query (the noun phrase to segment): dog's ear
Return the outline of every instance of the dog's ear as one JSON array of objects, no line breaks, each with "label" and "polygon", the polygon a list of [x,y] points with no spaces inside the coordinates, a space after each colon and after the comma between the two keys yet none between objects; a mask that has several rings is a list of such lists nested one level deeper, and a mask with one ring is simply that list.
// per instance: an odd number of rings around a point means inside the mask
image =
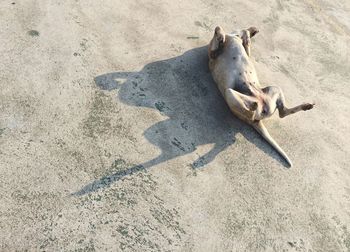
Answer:
[{"label": "dog's ear", "polygon": [[251,38],[256,35],[259,31],[256,27],[251,27],[246,30],[248,30],[250,34],[250,38]]}]

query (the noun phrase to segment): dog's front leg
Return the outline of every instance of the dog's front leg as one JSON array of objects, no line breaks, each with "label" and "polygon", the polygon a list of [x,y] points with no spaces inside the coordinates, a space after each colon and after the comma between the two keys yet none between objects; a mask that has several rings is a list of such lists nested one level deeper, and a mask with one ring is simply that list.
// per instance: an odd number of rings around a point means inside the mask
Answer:
[{"label": "dog's front leg", "polygon": [[251,42],[250,37],[251,39],[250,31],[248,30],[243,30],[242,32],[242,36],[241,38],[243,43],[242,43],[248,56],[250,56],[250,50]]},{"label": "dog's front leg", "polygon": [[214,35],[211,41],[210,42],[208,50],[208,54],[211,59],[216,59],[221,52],[225,42],[225,33],[223,29],[219,26],[218,25],[215,29]]},{"label": "dog's front leg", "polygon": [[245,30],[242,30],[241,36],[242,42],[243,47],[244,47],[247,54],[249,57],[251,54],[251,49],[250,51],[251,43],[251,38],[256,35],[259,31],[256,27],[251,27]]}]

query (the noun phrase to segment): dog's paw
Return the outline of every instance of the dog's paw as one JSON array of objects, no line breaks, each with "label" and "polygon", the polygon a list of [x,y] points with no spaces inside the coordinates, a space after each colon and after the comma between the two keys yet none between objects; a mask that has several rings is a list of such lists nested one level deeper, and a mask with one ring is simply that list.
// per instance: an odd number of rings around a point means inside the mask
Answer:
[{"label": "dog's paw", "polygon": [[258,32],[259,34],[259,29],[255,27],[251,27],[247,29],[250,33],[250,37],[252,37],[256,35]]},{"label": "dog's paw", "polygon": [[302,105],[302,109],[305,111],[310,110],[314,107],[315,104],[313,103],[307,103]]},{"label": "dog's paw", "polygon": [[215,28],[215,35],[216,39],[219,43],[220,44],[225,42],[225,35],[223,29],[219,26]]}]

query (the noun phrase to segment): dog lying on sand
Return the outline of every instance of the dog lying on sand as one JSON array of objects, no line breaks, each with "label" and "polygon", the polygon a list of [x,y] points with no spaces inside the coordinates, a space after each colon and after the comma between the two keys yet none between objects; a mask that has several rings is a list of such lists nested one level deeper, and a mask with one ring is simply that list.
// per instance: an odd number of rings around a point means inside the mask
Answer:
[{"label": "dog lying on sand", "polygon": [[286,160],[291,168],[292,163],[287,155],[271,136],[262,122],[262,120],[271,116],[278,108],[279,116],[282,118],[300,111],[310,110],[314,107],[314,103],[306,103],[290,108],[286,108],[284,95],[282,91],[279,87],[273,86],[261,87],[253,64],[250,58],[250,52],[251,38],[259,32],[257,28],[253,27],[228,34],[226,34],[222,28],[218,26],[215,29],[214,35],[209,44],[208,50],[209,60],[209,68],[214,80],[230,109],[237,117],[251,125],[258,131],[267,142],[271,144],[282,157]]}]

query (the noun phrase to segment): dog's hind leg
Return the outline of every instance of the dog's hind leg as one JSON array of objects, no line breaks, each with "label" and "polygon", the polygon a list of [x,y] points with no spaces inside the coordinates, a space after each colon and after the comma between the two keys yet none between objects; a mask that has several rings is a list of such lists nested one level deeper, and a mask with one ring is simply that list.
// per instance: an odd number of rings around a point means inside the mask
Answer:
[{"label": "dog's hind leg", "polygon": [[300,105],[291,108],[287,108],[285,105],[285,100],[284,95],[281,89],[280,90],[279,95],[277,100],[276,103],[277,108],[279,112],[279,117],[282,118],[300,111],[305,111],[309,110],[313,108],[315,104],[313,103],[304,103]]},{"label": "dog's hind leg", "polygon": [[263,92],[270,97],[271,108],[272,106],[274,111],[276,107],[278,109],[280,118],[282,118],[300,111],[304,111],[309,110],[313,108],[314,104],[310,103],[304,103],[300,105],[291,108],[287,108],[285,104],[286,104],[285,99],[283,92],[280,87],[273,86],[269,86],[262,89]]},{"label": "dog's hind leg", "polygon": [[248,122],[252,120],[254,113],[254,112],[257,108],[258,104],[256,99],[250,96],[245,95],[230,88],[229,88],[225,90],[225,100],[228,105],[230,109],[235,115],[243,120],[248,121]]},{"label": "dog's hind leg", "polygon": [[[240,93],[232,89],[226,89],[225,94],[225,99],[232,112],[241,119],[245,120],[251,124],[261,135],[287,162],[292,167],[292,163],[287,155],[283,150],[271,136],[261,121],[257,121],[251,122],[252,118],[253,118],[254,112],[257,108],[257,100],[249,96]],[[274,87],[271,87],[271,93]]]}]

